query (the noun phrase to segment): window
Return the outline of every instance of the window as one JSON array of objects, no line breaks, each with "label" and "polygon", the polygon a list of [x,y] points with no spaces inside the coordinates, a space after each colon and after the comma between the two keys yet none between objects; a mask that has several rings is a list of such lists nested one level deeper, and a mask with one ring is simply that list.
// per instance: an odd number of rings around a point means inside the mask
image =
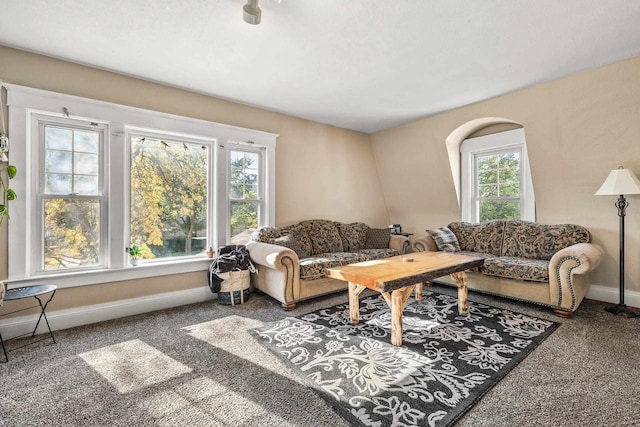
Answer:
[{"label": "window", "polygon": [[40,117],[38,121],[38,135],[40,150],[43,159],[37,198],[43,229],[38,231],[41,236],[36,265],[38,271],[70,270],[90,266],[98,266],[104,264],[104,253],[101,249],[101,236],[106,226],[104,222],[104,196],[102,186],[101,148],[104,140],[104,127],[85,122],[67,120],[54,122],[48,122]]},{"label": "window", "polygon": [[522,219],[534,221],[535,217],[535,205],[534,196],[529,169],[523,129],[516,130],[465,140],[461,146],[462,160],[462,221],[481,222],[499,219]]},{"label": "window", "polygon": [[130,242],[143,248],[143,258],[147,259],[191,255],[206,251],[208,241],[208,192],[209,146],[185,140],[177,140],[154,138],[148,134],[130,135]]},{"label": "window", "polygon": [[[204,252],[209,248],[231,243],[255,227],[275,224],[275,146],[277,135],[263,132],[7,84],[12,140],[28,142],[11,146],[11,160],[19,172],[11,184],[19,197],[9,204],[11,220],[8,230],[12,245],[9,254],[8,280],[15,284],[33,284],[46,280],[61,287],[68,287],[206,270],[210,263]],[[145,249],[143,261],[136,267],[129,266],[126,248],[136,243]]]},{"label": "window", "polygon": [[256,228],[260,222],[262,196],[260,175],[261,175],[261,152],[232,149],[229,153],[229,213],[230,217],[229,226],[230,242],[240,242],[247,239],[242,239],[242,234]]}]

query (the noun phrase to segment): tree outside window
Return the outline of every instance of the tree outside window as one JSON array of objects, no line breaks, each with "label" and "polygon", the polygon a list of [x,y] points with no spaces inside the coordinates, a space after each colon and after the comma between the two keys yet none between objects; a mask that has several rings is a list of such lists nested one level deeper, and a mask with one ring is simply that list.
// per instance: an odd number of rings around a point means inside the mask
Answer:
[{"label": "tree outside window", "polygon": [[206,249],[207,235],[208,155],[209,151],[208,146],[190,142],[158,139],[139,135],[131,137],[130,222],[130,244],[136,244],[145,248],[144,258],[151,258],[185,256],[201,252]]},{"label": "tree outside window", "polygon": [[521,194],[520,151],[509,151],[485,155],[477,155],[475,164],[476,168],[476,197],[478,217],[480,222],[499,219],[521,219]]},{"label": "tree outside window", "polygon": [[44,159],[41,200],[44,215],[43,232],[44,236],[43,255],[43,268],[48,271],[70,269],[100,264],[100,244],[102,196],[100,186],[100,151],[101,131],[70,127],[44,125],[40,127],[43,139]]},{"label": "tree outside window", "polygon": [[231,150],[230,153],[230,184],[229,188],[230,210],[230,231],[231,241],[236,240],[241,234],[257,227],[259,222],[260,206],[260,185],[259,180],[260,154],[256,152],[242,151]]}]

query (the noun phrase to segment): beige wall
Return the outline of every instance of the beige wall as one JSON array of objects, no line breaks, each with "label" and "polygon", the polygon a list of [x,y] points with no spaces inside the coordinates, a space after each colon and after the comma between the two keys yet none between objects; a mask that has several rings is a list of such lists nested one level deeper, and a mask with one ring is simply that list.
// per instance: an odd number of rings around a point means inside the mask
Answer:
[{"label": "beige wall", "polygon": [[[5,82],[206,120],[265,131],[279,134],[276,152],[277,175],[276,180],[276,220],[278,225],[284,225],[311,218],[323,218],[344,221],[362,221],[374,226],[385,226],[389,224],[386,206],[380,196],[379,183],[368,135],[239,104],[46,57],[0,46],[0,79]],[[152,280],[144,280],[66,289],[56,299],[52,309],[65,308],[206,285],[206,276],[204,272],[198,275],[168,276]],[[3,224],[0,230],[0,277],[7,277],[7,253],[12,243],[7,243],[7,226]]]},{"label": "beige wall", "polygon": [[[388,206],[391,222],[402,224],[407,231],[423,234],[426,228],[440,226],[461,219],[445,146],[445,139],[455,128],[468,121],[483,117],[502,117],[524,124],[536,200],[537,221],[544,223],[576,223],[590,228],[595,242],[603,246],[606,253],[604,264],[592,275],[594,284],[618,287],[618,216],[614,205],[615,197],[593,196],[610,171],[621,165],[640,175],[640,57],[577,74],[376,133],[370,136],[376,159],[384,196]],[[627,197],[630,203],[626,218],[626,289],[640,292],[640,195]]]}]

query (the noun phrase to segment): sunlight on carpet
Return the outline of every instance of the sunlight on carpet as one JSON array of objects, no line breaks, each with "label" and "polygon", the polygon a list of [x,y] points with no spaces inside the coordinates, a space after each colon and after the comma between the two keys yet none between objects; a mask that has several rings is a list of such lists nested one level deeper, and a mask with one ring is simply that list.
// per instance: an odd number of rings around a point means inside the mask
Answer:
[{"label": "sunlight on carpet", "polygon": [[228,420],[234,420],[235,425],[242,425],[249,422],[253,417],[266,411],[260,405],[231,390],[227,387],[207,377],[199,377],[167,390],[164,390],[142,400],[137,405],[156,420],[158,426],[197,425],[207,426],[228,425]]},{"label": "sunlight on carpet", "polygon": [[182,328],[191,336],[205,342],[214,347],[218,348],[281,376],[285,377],[300,384],[305,384],[298,376],[292,373],[280,359],[267,350],[251,336],[251,330],[264,326],[263,322],[254,319],[234,315],[206,322],[189,326]]},{"label": "sunlight on carpet", "polygon": [[88,352],[79,354],[82,359],[122,394],[133,392],[152,385],[157,384],[190,372],[190,368],[168,356],[148,344],[136,339],[102,348]]}]

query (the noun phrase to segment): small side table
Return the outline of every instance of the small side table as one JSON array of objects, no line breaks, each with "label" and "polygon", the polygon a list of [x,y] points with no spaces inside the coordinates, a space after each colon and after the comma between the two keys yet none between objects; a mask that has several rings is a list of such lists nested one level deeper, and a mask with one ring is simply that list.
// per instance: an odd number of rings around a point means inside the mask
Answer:
[{"label": "small side table", "polygon": [[401,235],[407,237],[409,237],[414,234],[412,233],[396,232],[392,232],[391,235]]},{"label": "small side table", "polygon": [[[4,301],[10,301],[34,297],[38,302],[41,310],[40,315],[31,336],[34,337],[41,320],[44,318],[51,337],[54,343],[56,342],[52,332],[45,312],[48,305],[53,299],[57,289],[57,285],[47,284],[40,285],[36,285],[20,287],[6,290]],[[0,316],[3,317],[15,313],[31,309],[39,306],[32,306],[1,315]],[[8,362],[7,350],[0,334],[0,343],[2,346],[5,358],[5,363]],[[51,292],[50,298],[43,304],[40,296]],[[24,334],[17,336],[19,337],[29,335],[29,333]]]}]

